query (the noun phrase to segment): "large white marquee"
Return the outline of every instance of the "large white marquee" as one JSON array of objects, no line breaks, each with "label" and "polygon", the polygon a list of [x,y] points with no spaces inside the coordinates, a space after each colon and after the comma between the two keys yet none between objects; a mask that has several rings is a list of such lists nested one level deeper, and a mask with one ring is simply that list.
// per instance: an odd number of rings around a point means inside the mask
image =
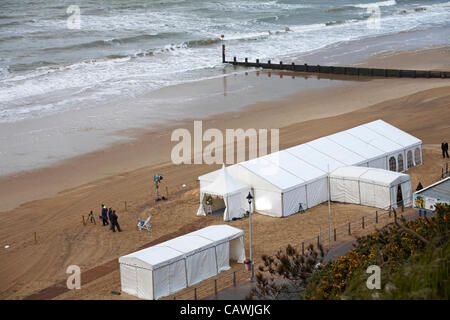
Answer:
[{"label": "large white marquee", "polygon": [[[305,209],[310,208],[328,200],[329,195],[328,186],[330,173],[339,168],[351,166],[369,167],[398,172],[403,172],[412,167],[422,164],[422,141],[382,120],[377,120],[274,153],[227,167],[227,173],[243,185],[250,187],[254,196],[254,209],[259,213],[277,217],[285,217],[297,212],[300,208]],[[199,177],[201,194],[218,177],[222,168]]]}]

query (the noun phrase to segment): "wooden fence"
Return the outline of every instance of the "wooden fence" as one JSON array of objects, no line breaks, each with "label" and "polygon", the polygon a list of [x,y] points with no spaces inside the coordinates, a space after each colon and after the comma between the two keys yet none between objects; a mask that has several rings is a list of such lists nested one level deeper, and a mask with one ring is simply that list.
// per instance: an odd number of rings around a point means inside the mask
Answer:
[{"label": "wooden fence", "polygon": [[318,65],[298,64],[293,63],[289,64],[285,64],[281,61],[278,63],[272,63],[270,60],[266,63],[261,63],[258,58],[255,62],[249,62],[247,58],[243,61],[237,61],[235,56],[232,61],[223,60],[224,63],[228,63],[237,66],[261,68],[266,69],[281,70],[310,73],[315,73],[356,76],[379,77],[419,78],[450,78],[450,72],[446,71],[413,70],[391,69],[369,68],[338,66],[326,66]]}]

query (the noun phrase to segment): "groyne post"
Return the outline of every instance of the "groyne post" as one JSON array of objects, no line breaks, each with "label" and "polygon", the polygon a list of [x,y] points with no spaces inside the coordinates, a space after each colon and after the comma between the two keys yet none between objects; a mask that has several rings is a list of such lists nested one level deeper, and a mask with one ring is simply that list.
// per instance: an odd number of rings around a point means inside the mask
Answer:
[{"label": "groyne post", "polygon": [[222,62],[225,63],[225,46],[226,45],[222,44]]}]

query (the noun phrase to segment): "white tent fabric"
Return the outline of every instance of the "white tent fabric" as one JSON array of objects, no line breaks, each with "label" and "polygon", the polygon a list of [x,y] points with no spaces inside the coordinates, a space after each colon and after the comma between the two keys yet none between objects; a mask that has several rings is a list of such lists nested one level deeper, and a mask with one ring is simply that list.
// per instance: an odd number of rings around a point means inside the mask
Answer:
[{"label": "white tent fabric", "polygon": [[[231,176],[253,190],[254,202],[254,210],[260,213],[276,217],[285,217],[299,211],[300,205],[304,209],[312,207],[328,200],[327,186],[329,173],[341,167],[354,166],[359,166],[363,168],[376,168],[404,172],[413,166],[422,164],[422,141],[382,120],[377,120],[277,152],[227,167]],[[218,170],[199,177],[201,191],[219,175]],[[392,197],[396,198],[396,190],[392,190]]]},{"label": "white tent fabric", "polygon": [[213,225],[139,251],[123,256],[119,258],[122,291],[143,299],[157,299],[171,294],[217,274],[224,270],[229,269],[229,260],[233,259],[241,263],[245,260],[245,250],[243,240],[243,231],[227,225]]},{"label": "white tent fabric", "polygon": [[227,221],[244,216],[246,209],[246,203],[245,198],[250,190],[250,187],[243,184],[235,179],[228,173],[227,168],[223,165],[222,169],[215,176],[214,180],[202,188],[200,190],[200,204],[196,215],[202,216],[206,215],[204,204],[205,195],[209,195],[219,197],[223,199],[225,205],[224,220]]},{"label": "white tent fabric", "polygon": [[331,200],[339,202],[352,203],[376,207],[384,209],[397,206],[397,192],[399,185],[402,191],[403,200],[405,205],[412,205],[412,199],[410,176],[402,173],[389,171],[382,169],[352,166],[338,168],[330,174],[330,190]]},{"label": "white tent fabric", "polygon": [[268,181],[278,189],[280,190],[287,191],[305,183],[305,181],[299,177],[287,171],[282,167],[262,157],[240,163],[241,166],[245,168],[249,171],[258,176]]}]

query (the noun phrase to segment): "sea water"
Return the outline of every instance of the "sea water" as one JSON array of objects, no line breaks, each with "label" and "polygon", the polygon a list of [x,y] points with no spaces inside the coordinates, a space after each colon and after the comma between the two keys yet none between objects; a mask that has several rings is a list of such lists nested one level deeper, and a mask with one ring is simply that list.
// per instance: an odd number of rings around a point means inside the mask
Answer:
[{"label": "sea water", "polygon": [[[449,44],[450,18],[450,2],[430,0],[390,0],[386,1],[362,0],[230,0],[226,1],[198,0],[1,0],[0,8],[0,174],[27,169],[66,157],[92,150],[110,141],[106,138],[113,130],[141,125],[145,122],[183,118],[182,113],[190,114],[187,103],[197,97],[172,98],[161,101],[147,99],[144,108],[141,102],[152,92],[205,79],[217,79],[246,71],[221,64],[221,45],[225,44],[228,59],[232,57],[302,63],[341,64],[352,63],[368,57],[374,52],[445,44]],[[81,145],[73,139],[75,134],[93,137]],[[41,156],[29,157],[39,148]],[[29,155],[24,163],[19,159]]]}]

